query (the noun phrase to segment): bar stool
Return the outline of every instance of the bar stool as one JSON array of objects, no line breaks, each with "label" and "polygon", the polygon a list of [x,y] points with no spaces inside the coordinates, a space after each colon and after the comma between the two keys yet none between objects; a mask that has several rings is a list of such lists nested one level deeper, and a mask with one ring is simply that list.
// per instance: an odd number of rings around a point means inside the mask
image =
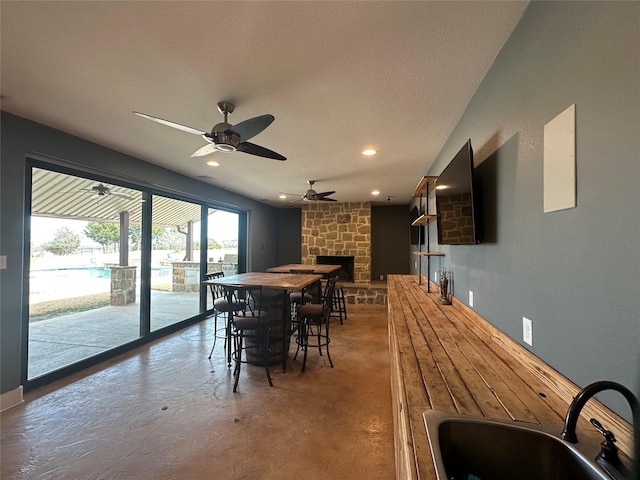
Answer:
[{"label": "bar stool", "polygon": [[[269,351],[271,327],[270,312],[263,308],[263,291],[260,287],[256,289],[251,289],[249,297],[254,303],[253,308],[239,316],[230,315],[231,335],[233,339],[233,349],[232,356],[234,363],[234,381],[233,392],[236,393],[243,362],[256,364],[260,360],[264,366],[269,386],[273,386],[269,368]],[[237,295],[235,287],[225,287],[225,293],[228,298]],[[243,352],[245,352],[245,358],[243,361]],[[260,353],[253,353],[256,349]]]},{"label": "bar stool", "polygon": [[[325,347],[327,356],[332,369],[333,365],[330,355],[329,348],[330,341],[329,330],[329,321],[331,314],[331,307],[333,303],[333,295],[337,278],[327,280],[321,304],[307,304],[303,305],[298,308],[298,314],[301,322],[300,331],[297,340],[297,349],[294,358],[295,359],[300,349],[304,350],[303,362],[301,371],[304,372],[306,365],[307,354],[310,341],[309,337],[316,337],[318,341],[316,345],[319,351],[319,355],[322,356],[322,347]],[[312,330],[315,326],[315,332]]]},{"label": "bar stool", "polygon": [[340,283],[336,283],[335,288],[332,304],[332,310],[331,317],[339,317],[340,321],[340,325],[343,325],[343,319],[346,320],[347,318],[346,303],[344,293],[344,286]]},{"label": "bar stool", "polygon": [[[210,360],[211,358],[218,338],[224,339],[224,347],[227,354],[227,364],[231,367],[231,348],[226,341],[230,336],[229,313],[236,314],[246,309],[248,303],[243,299],[239,299],[235,293],[231,302],[226,298],[224,289],[221,285],[209,284],[213,304],[214,328],[214,335],[213,344],[208,357]],[[205,275],[207,280],[224,277],[224,272],[216,272]],[[225,324],[223,328],[218,328],[218,316],[225,317]],[[223,330],[225,335],[220,334]]]},{"label": "bar stool", "polygon": [[[292,291],[289,295],[291,306],[291,316],[292,320],[291,329],[291,335],[299,328],[297,309],[303,304],[310,303],[313,299],[313,297],[306,289],[301,291]],[[311,269],[295,268],[289,271],[290,274],[313,274],[315,270]]]}]

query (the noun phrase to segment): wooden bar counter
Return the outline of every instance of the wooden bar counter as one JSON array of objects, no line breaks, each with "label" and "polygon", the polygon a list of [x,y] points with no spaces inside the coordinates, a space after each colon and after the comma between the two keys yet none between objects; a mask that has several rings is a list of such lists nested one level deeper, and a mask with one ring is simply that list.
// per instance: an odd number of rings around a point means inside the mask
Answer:
[{"label": "wooden bar counter", "polygon": [[[506,420],[516,420],[556,427],[559,435],[569,403],[580,389],[517,343],[498,330],[454,298],[453,305],[438,305],[438,287],[434,283],[429,294],[425,285],[419,285],[417,275],[388,275],[388,301],[391,368],[391,386],[393,401],[397,479],[436,480],[436,476],[422,414],[425,410],[434,409],[474,416]],[[632,429],[630,424],[595,400],[591,400],[584,408],[578,426],[578,436],[585,435],[600,441],[602,437],[587,421],[594,416],[615,433],[620,450],[628,454],[632,451]]]}]

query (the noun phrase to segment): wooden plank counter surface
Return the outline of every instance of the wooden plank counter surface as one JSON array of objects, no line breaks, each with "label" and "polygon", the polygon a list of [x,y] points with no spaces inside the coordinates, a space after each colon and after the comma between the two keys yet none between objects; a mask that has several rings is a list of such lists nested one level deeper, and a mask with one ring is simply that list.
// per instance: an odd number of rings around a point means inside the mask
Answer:
[{"label": "wooden plank counter surface", "polygon": [[[425,285],[419,285],[417,275],[388,275],[388,290],[389,329],[397,479],[436,480],[436,476],[422,414],[426,410],[432,409],[494,419],[522,421],[556,427],[559,435],[569,403],[579,389],[521,346],[501,333],[467,307],[454,299],[454,305],[438,305],[437,285],[429,294]],[[578,436],[586,435],[600,442],[602,437],[587,421],[594,415],[605,425],[607,421],[619,440],[618,445],[625,454],[631,451],[632,434],[630,425],[597,401],[591,400],[584,409],[578,424]]]}]

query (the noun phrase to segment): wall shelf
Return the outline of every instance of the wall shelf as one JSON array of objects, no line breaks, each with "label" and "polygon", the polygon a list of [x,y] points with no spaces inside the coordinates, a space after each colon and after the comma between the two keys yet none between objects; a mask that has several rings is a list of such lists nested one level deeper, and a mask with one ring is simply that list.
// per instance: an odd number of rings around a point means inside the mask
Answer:
[{"label": "wall shelf", "polygon": [[414,191],[413,196],[414,198],[423,196],[426,197],[435,187],[435,183],[438,177],[436,176],[423,176],[419,183]]},{"label": "wall shelf", "polygon": [[[425,226],[437,220],[437,215],[429,213],[428,197],[430,193],[434,191],[437,178],[437,176],[423,176],[416,187],[413,194],[413,198],[419,198],[419,211],[424,212],[410,224],[413,227]],[[422,285],[422,257],[427,257],[427,272],[430,272],[430,257],[435,256],[444,256],[444,253],[429,251],[430,246],[429,229],[426,228],[426,252],[421,251],[422,239],[418,238],[418,246],[419,250],[413,253],[419,256],[418,279],[418,283]],[[428,279],[427,284],[427,291],[430,292],[430,282]]]},{"label": "wall shelf", "polygon": [[411,226],[421,226],[426,225],[436,220],[437,216],[433,214],[422,214],[412,222]]}]

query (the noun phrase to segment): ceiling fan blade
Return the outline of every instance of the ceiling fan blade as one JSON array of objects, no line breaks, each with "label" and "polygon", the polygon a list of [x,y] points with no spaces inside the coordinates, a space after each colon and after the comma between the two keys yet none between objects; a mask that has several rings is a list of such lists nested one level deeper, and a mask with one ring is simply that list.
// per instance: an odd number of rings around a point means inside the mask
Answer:
[{"label": "ceiling fan blade", "polygon": [[319,197],[326,197],[331,195],[337,192],[333,191],[326,191],[328,192],[317,193],[316,196]]},{"label": "ceiling fan blade", "polygon": [[213,144],[209,143],[202,147],[196,151],[191,155],[191,158],[203,156],[205,156],[213,153],[216,152],[215,146]]},{"label": "ceiling fan blade", "polygon": [[238,151],[258,156],[283,161],[287,158],[275,152],[260,146],[247,142],[242,142],[237,145],[237,151]]},{"label": "ceiling fan blade", "polygon": [[244,142],[258,134],[268,127],[274,120],[274,116],[268,114],[252,118],[239,123],[228,129],[240,136],[240,142]]},{"label": "ceiling fan blade", "polygon": [[134,200],[134,197],[125,194],[110,192],[109,195],[110,196],[121,198],[129,200]]},{"label": "ceiling fan blade", "polygon": [[133,111],[132,113],[139,116],[158,123],[190,133],[200,135],[206,135],[206,132],[201,131],[188,126],[183,125],[156,117],[151,116],[140,112]]},{"label": "ceiling fan blade", "polygon": [[321,197],[323,198],[317,198],[318,201],[329,201],[336,202],[337,200],[331,198],[325,197]]}]

